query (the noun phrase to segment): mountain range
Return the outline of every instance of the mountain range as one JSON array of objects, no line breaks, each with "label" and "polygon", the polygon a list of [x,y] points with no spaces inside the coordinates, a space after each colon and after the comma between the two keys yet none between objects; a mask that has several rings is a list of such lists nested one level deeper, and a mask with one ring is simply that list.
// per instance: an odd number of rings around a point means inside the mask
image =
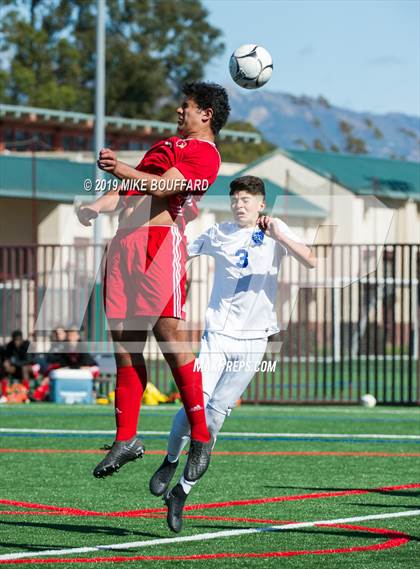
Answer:
[{"label": "mountain range", "polygon": [[410,116],[400,113],[377,114],[370,112],[359,112],[335,106],[322,96],[315,98],[307,96],[298,96],[281,92],[273,92],[261,89],[250,91],[236,89],[229,89],[232,110],[230,120],[235,121],[246,121],[258,128],[266,139],[284,149],[315,149],[328,152],[366,154],[382,158],[415,161],[420,161],[420,117]]}]

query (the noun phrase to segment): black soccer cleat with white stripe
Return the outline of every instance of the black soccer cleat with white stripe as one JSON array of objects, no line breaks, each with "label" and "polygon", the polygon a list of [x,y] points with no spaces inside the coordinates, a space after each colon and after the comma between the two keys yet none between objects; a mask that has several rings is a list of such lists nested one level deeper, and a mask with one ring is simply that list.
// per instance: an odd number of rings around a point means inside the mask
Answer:
[{"label": "black soccer cleat with white stripe", "polygon": [[187,462],[184,471],[184,476],[187,481],[195,482],[201,478],[207,470],[209,466],[213,444],[213,440],[212,438],[206,443],[192,439],[191,439]]},{"label": "black soccer cleat with white stripe", "polygon": [[127,463],[143,457],[145,450],[145,448],[142,441],[135,436],[127,441],[114,441],[114,442],[110,450],[103,460],[97,465],[92,474],[97,478],[103,478],[116,472]]},{"label": "black soccer cleat with white stripe", "polygon": [[175,473],[179,461],[173,462],[169,462],[167,455],[163,462],[153,475],[150,480],[149,484],[149,488],[151,493],[156,496],[160,496],[164,494],[168,487]]},{"label": "black soccer cleat with white stripe", "polygon": [[164,498],[164,500],[168,508],[167,517],[167,523],[172,532],[179,533],[182,529],[182,517],[184,505],[188,495],[184,491],[181,484],[177,483],[171,491],[168,492]]}]

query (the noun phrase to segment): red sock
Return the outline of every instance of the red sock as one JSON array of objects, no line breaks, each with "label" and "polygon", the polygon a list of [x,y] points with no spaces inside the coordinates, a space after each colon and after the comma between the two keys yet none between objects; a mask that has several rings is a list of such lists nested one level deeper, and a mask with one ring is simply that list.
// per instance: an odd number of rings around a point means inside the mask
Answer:
[{"label": "red sock", "polygon": [[203,442],[209,442],[210,436],[207,427],[204,407],[204,403],[202,385],[202,375],[200,370],[194,370],[195,359],[179,368],[172,369],[173,376],[178,387],[191,428],[191,438]]},{"label": "red sock", "polygon": [[147,383],[147,372],[145,366],[128,366],[126,367],[117,367],[117,376],[115,394],[115,414],[117,430],[116,437],[116,441],[128,440],[136,435],[138,420],[143,392]]}]

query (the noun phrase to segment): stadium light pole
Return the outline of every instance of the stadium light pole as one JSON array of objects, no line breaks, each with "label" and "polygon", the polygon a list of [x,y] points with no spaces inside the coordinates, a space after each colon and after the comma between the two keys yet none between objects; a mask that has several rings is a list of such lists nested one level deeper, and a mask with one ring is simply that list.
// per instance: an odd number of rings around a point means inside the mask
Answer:
[{"label": "stadium light pole", "polygon": [[[98,168],[96,162],[100,149],[104,147],[105,143],[105,24],[106,0],[97,0],[96,39],[96,61],[95,84],[95,126],[94,135],[95,143],[94,147],[95,151],[95,179],[100,180],[104,178],[104,172]],[[99,215],[94,223],[94,268],[96,272],[96,282],[100,282],[100,274],[99,267],[101,259],[101,255],[100,246],[102,242],[102,219]]]}]

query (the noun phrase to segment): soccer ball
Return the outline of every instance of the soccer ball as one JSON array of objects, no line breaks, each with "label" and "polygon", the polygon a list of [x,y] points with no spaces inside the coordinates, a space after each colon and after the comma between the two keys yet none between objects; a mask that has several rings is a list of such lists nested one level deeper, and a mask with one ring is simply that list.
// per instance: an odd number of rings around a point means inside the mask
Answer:
[{"label": "soccer ball", "polygon": [[255,44],[247,44],[241,46],[235,50],[230,59],[229,68],[232,78],[238,85],[247,89],[255,89],[260,87],[267,83],[272,76],[273,66],[272,58],[269,52],[264,48]]},{"label": "soccer ball", "polygon": [[366,394],[361,397],[361,403],[364,407],[371,408],[375,407],[377,403],[377,401],[375,397],[373,395],[369,394]]}]

